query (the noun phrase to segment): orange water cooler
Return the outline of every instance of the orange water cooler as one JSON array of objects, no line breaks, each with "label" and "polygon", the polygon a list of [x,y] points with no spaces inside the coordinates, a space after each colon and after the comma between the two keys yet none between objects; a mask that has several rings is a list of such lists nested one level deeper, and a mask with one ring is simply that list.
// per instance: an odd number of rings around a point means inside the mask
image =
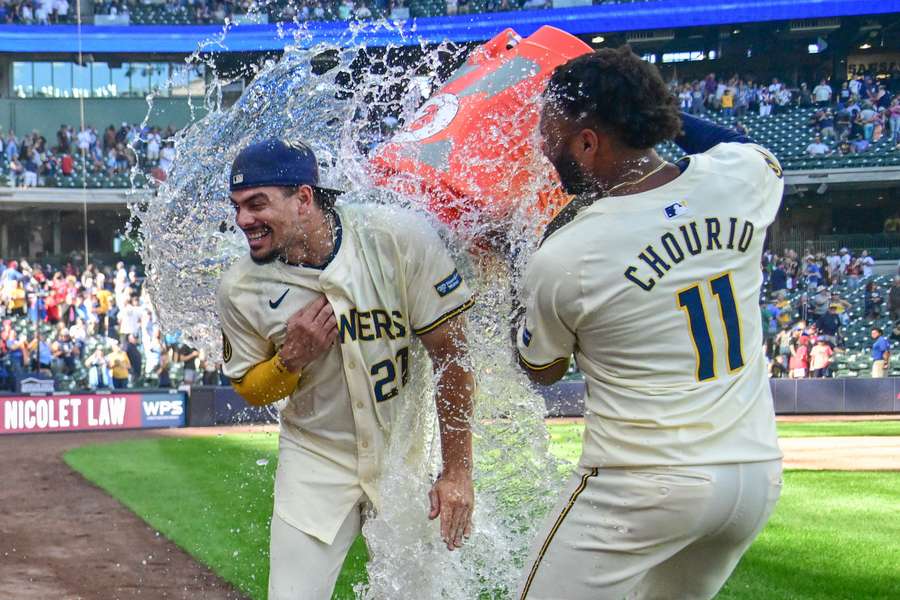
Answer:
[{"label": "orange water cooler", "polygon": [[421,106],[410,123],[406,125],[387,143],[379,147],[371,161],[371,170],[377,184],[406,193],[424,194],[428,199],[429,209],[447,224],[478,222],[484,228],[494,226],[500,233],[519,202],[527,203],[537,222],[546,222],[568,200],[548,170],[536,173],[534,155],[538,148],[539,98],[554,68],[572,58],[591,51],[589,46],[577,38],[556,28],[544,26],[528,38],[522,38],[509,28],[474,51],[446,83]]}]

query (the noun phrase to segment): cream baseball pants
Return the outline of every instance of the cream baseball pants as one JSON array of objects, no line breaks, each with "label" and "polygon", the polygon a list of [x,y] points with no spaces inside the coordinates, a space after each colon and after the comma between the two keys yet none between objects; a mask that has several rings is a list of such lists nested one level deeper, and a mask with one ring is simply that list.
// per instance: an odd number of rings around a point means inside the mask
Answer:
[{"label": "cream baseball pants", "polygon": [[361,503],[350,512],[342,524],[332,544],[327,544],[287,523],[276,514],[272,516],[270,547],[270,570],[268,586],[268,600],[330,600],[338,577],[349,549],[360,533],[367,504]]},{"label": "cream baseball pants", "polygon": [[625,468],[581,468],[576,470],[539,535],[526,562],[517,598],[521,600],[590,600],[657,599],[688,600],[713,598],[729,577],[746,550],[767,522],[781,493],[781,459],[763,462],[683,467]]}]

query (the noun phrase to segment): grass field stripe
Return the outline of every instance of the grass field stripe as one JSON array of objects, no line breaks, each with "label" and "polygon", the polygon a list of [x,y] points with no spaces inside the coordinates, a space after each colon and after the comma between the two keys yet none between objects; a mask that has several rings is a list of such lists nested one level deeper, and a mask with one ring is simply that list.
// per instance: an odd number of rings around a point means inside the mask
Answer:
[{"label": "grass field stripe", "polygon": [[598,468],[594,467],[590,472],[583,475],[580,484],[573,493],[564,509],[560,514],[550,531],[537,556],[524,586],[520,600],[525,600],[540,564],[546,552],[556,533],[575,503],[578,497],[584,490],[590,477],[595,477],[598,472]]}]

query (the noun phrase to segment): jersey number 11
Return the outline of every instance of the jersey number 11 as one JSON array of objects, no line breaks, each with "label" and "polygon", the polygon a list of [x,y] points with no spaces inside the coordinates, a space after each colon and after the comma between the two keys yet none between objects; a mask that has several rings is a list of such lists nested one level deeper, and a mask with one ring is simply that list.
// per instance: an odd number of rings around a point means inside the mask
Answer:
[{"label": "jersey number 11", "polygon": [[[701,291],[701,283],[699,282],[677,292],[677,306],[687,314],[689,328],[697,359],[696,378],[700,382],[715,379],[715,350],[706,310]],[[741,329],[730,272],[711,278],[708,282],[711,293],[718,302],[719,313],[726,335],[726,345],[729,373],[734,373],[744,365],[741,347]]]}]

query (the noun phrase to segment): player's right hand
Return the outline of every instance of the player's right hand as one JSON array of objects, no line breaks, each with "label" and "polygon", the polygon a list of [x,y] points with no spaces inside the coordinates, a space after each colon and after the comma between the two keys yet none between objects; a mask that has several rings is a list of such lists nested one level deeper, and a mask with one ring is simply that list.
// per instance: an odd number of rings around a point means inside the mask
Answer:
[{"label": "player's right hand", "polygon": [[321,296],[299,310],[289,318],[286,324],[286,333],[285,342],[279,351],[279,355],[283,363],[291,372],[299,372],[307,365],[318,358],[330,348],[336,339],[338,330],[335,316],[332,307],[325,296]]}]

